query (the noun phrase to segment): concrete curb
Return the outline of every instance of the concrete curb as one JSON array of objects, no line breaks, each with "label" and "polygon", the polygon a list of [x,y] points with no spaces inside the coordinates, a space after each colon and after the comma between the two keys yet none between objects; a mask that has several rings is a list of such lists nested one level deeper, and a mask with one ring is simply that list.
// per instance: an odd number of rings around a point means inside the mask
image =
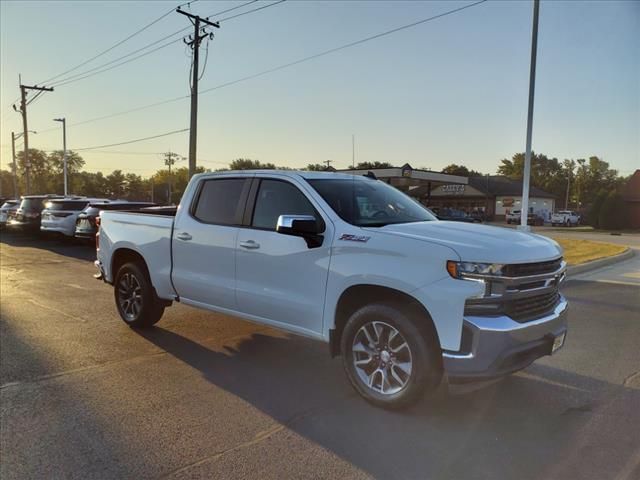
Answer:
[{"label": "concrete curb", "polygon": [[595,260],[586,263],[568,267],[567,270],[567,276],[571,277],[580,274],[603,267],[611,265],[628,259],[634,256],[634,250],[628,247],[624,252],[613,256]]}]

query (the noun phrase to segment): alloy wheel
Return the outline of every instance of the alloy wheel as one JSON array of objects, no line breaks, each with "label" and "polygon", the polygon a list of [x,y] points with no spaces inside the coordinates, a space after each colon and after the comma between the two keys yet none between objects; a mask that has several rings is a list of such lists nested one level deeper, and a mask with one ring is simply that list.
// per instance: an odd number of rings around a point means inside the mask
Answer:
[{"label": "alloy wheel", "polygon": [[387,395],[395,394],[402,390],[408,383],[411,377],[412,369],[412,355],[408,342],[396,328],[387,323],[379,321],[373,321],[365,324],[359,329],[354,337],[352,346],[353,358],[353,365],[360,380],[372,390],[380,394]]},{"label": "alloy wheel", "polygon": [[122,276],[118,284],[118,301],[121,310],[128,321],[132,321],[137,318],[142,308],[142,290],[138,279],[131,273],[126,272]]}]

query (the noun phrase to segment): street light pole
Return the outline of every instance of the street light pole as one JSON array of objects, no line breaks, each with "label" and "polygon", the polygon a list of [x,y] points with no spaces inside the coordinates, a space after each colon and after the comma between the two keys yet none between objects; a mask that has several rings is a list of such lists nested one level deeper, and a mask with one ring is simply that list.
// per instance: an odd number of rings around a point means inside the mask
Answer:
[{"label": "street light pole", "polygon": [[530,73],[527,125],[525,161],[524,168],[522,197],[521,220],[518,228],[525,231],[529,231],[530,229],[527,222],[528,218],[529,192],[530,188],[531,156],[532,130],[535,83],[536,65],[539,9],[539,0],[533,0],[534,9],[533,14],[532,39],[531,50]]},{"label": "street light pole", "polygon": [[68,194],[68,175],[67,158],[66,135],[66,118],[58,118],[53,121],[61,122],[63,127],[63,164],[64,186],[64,195],[67,196]]}]

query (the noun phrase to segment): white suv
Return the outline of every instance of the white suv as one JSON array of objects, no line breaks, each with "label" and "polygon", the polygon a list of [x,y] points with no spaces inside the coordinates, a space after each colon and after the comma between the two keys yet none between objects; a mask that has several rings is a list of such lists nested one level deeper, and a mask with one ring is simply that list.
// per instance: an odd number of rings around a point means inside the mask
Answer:
[{"label": "white suv", "polygon": [[92,201],[106,201],[106,199],[82,198],[75,197],[73,198],[66,198],[49,200],[45,204],[45,208],[42,212],[40,230],[43,232],[50,232],[61,233],[67,236],[73,237],[75,235],[76,221],[81,211]]}]

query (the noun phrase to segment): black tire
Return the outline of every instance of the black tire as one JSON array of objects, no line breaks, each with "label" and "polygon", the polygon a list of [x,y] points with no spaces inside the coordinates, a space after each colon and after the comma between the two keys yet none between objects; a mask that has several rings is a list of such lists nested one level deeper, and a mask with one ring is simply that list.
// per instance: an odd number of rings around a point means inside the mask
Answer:
[{"label": "black tire", "polygon": [[[344,369],[354,389],[365,399],[372,404],[387,409],[398,409],[407,407],[415,403],[428,391],[433,391],[439,384],[442,377],[441,351],[434,333],[430,334],[431,328],[427,328],[430,319],[422,318],[414,318],[400,308],[386,304],[372,304],[361,308],[351,315],[346,324],[341,339],[341,349]],[[396,355],[386,367],[384,363],[380,365],[382,354],[379,348],[377,357],[368,353],[353,350],[356,335],[363,336],[362,329],[367,325],[367,329],[374,328],[372,322],[389,326],[400,334],[401,338],[396,335],[393,341],[387,341],[387,346],[382,349],[388,353],[402,341],[407,344],[409,353],[404,349],[396,351]],[[368,369],[375,371],[370,378],[380,377],[382,373],[376,374],[377,371],[384,369],[386,377],[382,376],[377,390],[375,384],[371,388],[360,375],[366,376]],[[356,368],[355,361],[362,361],[361,355],[369,356],[372,360],[368,367]],[[385,388],[385,378],[396,383],[395,388],[401,388],[395,392],[391,387],[387,393],[378,391]],[[405,375],[404,370],[398,371],[399,365],[406,365],[406,355],[410,355],[410,374]],[[395,379],[399,376],[406,382],[403,386]],[[395,377],[391,377],[391,369],[395,369]],[[417,322],[425,322],[421,326]],[[357,347],[362,349],[360,342]],[[399,357],[405,355],[404,360]]]},{"label": "black tire", "polygon": [[[159,321],[164,312],[164,305],[156,295],[145,267],[137,263],[126,263],[120,267],[116,275],[114,283],[114,296],[118,312],[123,321],[132,328],[143,328],[152,326]],[[135,294],[135,300],[132,299]]]}]

